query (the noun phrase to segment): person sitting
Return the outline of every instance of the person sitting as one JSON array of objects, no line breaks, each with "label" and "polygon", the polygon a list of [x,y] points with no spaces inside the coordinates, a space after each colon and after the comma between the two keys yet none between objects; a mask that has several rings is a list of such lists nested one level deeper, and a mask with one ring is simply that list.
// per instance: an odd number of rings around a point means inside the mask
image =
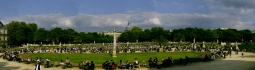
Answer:
[{"label": "person sitting", "polygon": [[90,64],[89,60],[86,60],[84,67],[85,70],[90,69]]},{"label": "person sitting", "polygon": [[162,66],[166,67],[168,63],[167,64],[167,59],[162,59]]},{"label": "person sitting", "polygon": [[173,62],[172,59],[172,57],[168,57],[167,62],[168,66],[171,66]]},{"label": "person sitting", "polygon": [[106,69],[107,70],[108,70],[110,66],[110,61],[109,63],[108,58],[102,65],[102,67]]},{"label": "person sitting", "polygon": [[136,57],[134,60],[134,66],[140,68],[139,63]]},{"label": "person sitting", "polygon": [[125,67],[125,65],[122,61],[121,59],[118,66],[118,68],[123,69],[121,68]]},{"label": "person sitting", "polygon": [[48,58],[45,60],[46,68],[51,67],[50,60]]},{"label": "person sitting", "polygon": [[205,62],[208,60],[208,56],[207,53],[203,59],[204,63]]},{"label": "person sitting", "polygon": [[27,58],[27,64],[30,64],[31,63],[31,59],[29,58]]},{"label": "person sitting", "polygon": [[62,59],[59,64],[61,65],[65,65]]},{"label": "person sitting", "polygon": [[149,66],[150,68],[153,67],[153,62],[151,57],[148,61],[149,62]]},{"label": "person sitting", "polygon": [[90,63],[89,69],[90,67],[90,70],[94,70],[95,66],[95,65],[92,60]]},{"label": "person sitting", "polygon": [[211,59],[212,61],[215,60],[215,54],[212,53],[211,55]]},{"label": "person sitting", "polygon": [[62,59],[57,66],[56,64],[56,67],[60,66],[64,66],[65,64]]},{"label": "person sitting", "polygon": [[189,61],[189,59],[186,55],[185,63],[184,63],[186,66]]},{"label": "person sitting", "polygon": [[71,69],[72,65],[71,66],[70,61],[68,57],[67,57],[66,61],[65,59],[66,67],[70,67]]},{"label": "person sitting", "polygon": [[111,69],[116,69],[116,65],[114,61],[112,59],[111,61]]},{"label": "person sitting", "polygon": [[84,68],[84,64],[82,60],[78,65],[79,69],[83,69]]},{"label": "person sitting", "polygon": [[127,69],[129,69],[132,64],[127,60],[125,64]]},{"label": "person sitting", "polygon": [[157,67],[158,65],[158,60],[156,56],[153,61],[153,67]]},{"label": "person sitting", "polygon": [[183,59],[181,57],[179,60],[179,64],[182,64],[183,63]]}]

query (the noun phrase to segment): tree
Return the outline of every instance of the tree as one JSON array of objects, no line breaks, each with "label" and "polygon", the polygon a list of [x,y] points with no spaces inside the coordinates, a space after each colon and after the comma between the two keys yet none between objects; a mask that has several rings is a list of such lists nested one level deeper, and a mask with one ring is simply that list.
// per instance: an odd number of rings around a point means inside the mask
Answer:
[{"label": "tree", "polygon": [[118,41],[125,42],[137,42],[135,41],[139,40],[140,34],[143,32],[141,28],[137,27],[133,27],[130,31],[126,31],[124,32],[119,36]]},{"label": "tree", "polygon": [[27,36],[28,32],[26,31],[28,28],[25,22],[13,21],[8,24],[7,25],[7,30],[8,34],[7,32],[8,38],[8,44],[12,46],[20,46],[20,45],[28,42],[28,34]]},{"label": "tree", "polygon": [[175,33],[173,37],[174,37],[173,41],[177,41],[177,42],[181,41],[185,41],[185,36],[181,33]]},{"label": "tree", "polygon": [[43,28],[40,28],[36,30],[33,35],[34,38],[33,38],[35,42],[35,43],[46,42],[48,31]]},{"label": "tree", "polygon": [[129,31],[127,31],[123,32],[118,38],[118,41],[123,42],[130,42],[129,37],[130,37],[129,34],[130,36]]},{"label": "tree", "polygon": [[60,28],[56,27],[56,28],[51,29],[48,37],[51,39],[51,42],[58,43],[64,40],[60,39],[63,37],[63,30]]},{"label": "tree", "polygon": [[140,33],[139,37],[139,41],[144,42],[151,42],[151,35],[149,34],[151,34],[149,29],[148,29],[144,30],[144,31]]},{"label": "tree", "polygon": [[161,46],[165,44],[169,41],[166,39],[168,34],[167,33],[162,27],[155,27],[151,28],[151,33],[152,41],[153,41],[160,45],[160,47],[163,47]]},{"label": "tree", "polygon": [[252,33],[252,42],[254,42],[255,40],[255,33]]},{"label": "tree", "polygon": [[85,42],[88,43],[93,43],[95,40],[95,35],[94,37],[95,33],[93,36],[93,33],[92,32],[88,32],[87,34],[86,32],[86,36],[85,40],[86,38]]},{"label": "tree", "polygon": [[27,26],[28,28],[26,30],[28,34],[27,33],[27,38],[29,43],[35,43],[34,37],[34,33],[37,29],[37,24],[33,23],[28,23]]},{"label": "tree", "polygon": [[86,34],[83,32],[79,33],[77,33],[74,37],[73,43],[82,43],[83,41],[83,36]]},{"label": "tree", "polygon": [[242,35],[243,38],[242,38],[244,41],[249,42],[252,38],[252,34],[250,30],[242,30],[238,32],[240,33],[238,34]]},{"label": "tree", "polygon": [[62,41],[60,42],[67,43],[73,43],[74,42],[74,38],[77,36],[77,32],[74,30],[70,28],[66,29],[64,29],[63,32],[63,34],[60,40]]}]

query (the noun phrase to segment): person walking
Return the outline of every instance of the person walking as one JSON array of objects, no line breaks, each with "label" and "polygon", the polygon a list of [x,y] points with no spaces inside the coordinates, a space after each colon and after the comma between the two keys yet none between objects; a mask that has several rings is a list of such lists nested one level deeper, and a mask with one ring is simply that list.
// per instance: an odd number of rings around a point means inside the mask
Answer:
[{"label": "person walking", "polygon": [[244,58],[243,54],[244,55],[243,51],[242,50],[242,58]]},{"label": "person walking", "polygon": [[35,69],[33,70],[42,70],[41,64],[42,63],[38,61],[36,67],[35,65]]}]

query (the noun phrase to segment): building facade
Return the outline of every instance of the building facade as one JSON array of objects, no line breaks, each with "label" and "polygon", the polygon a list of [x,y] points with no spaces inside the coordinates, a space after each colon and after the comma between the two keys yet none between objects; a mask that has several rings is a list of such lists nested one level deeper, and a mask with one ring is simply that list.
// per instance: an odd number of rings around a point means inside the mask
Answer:
[{"label": "building facade", "polygon": [[7,45],[7,39],[8,41],[7,32],[7,28],[0,20],[0,40],[1,44],[3,44]]}]

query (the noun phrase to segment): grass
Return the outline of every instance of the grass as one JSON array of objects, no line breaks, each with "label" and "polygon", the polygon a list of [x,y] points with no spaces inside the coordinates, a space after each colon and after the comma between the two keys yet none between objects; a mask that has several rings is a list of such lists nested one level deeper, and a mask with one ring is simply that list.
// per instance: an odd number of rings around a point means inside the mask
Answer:
[{"label": "grass", "polygon": [[148,52],[146,53],[119,53],[117,54],[117,58],[112,58],[110,54],[68,54],[50,53],[38,53],[24,54],[20,54],[20,56],[22,59],[26,59],[28,57],[35,59],[37,57],[41,57],[43,59],[49,58],[51,61],[55,62],[59,62],[61,60],[65,60],[67,56],[68,57],[72,63],[79,63],[80,61],[84,61],[89,60],[94,61],[95,64],[101,64],[107,60],[107,59],[112,60],[116,61],[114,62],[119,62],[119,60],[122,60],[124,63],[127,59],[130,63],[131,62],[136,58],[141,62],[144,61],[146,62],[151,58],[157,57],[160,63],[161,61],[162,63],[162,59],[168,59],[166,58],[170,56],[174,59],[185,58],[185,56],[187,56],[191,58],[198,58],[202,56],[202,54],[197,52]]}]

